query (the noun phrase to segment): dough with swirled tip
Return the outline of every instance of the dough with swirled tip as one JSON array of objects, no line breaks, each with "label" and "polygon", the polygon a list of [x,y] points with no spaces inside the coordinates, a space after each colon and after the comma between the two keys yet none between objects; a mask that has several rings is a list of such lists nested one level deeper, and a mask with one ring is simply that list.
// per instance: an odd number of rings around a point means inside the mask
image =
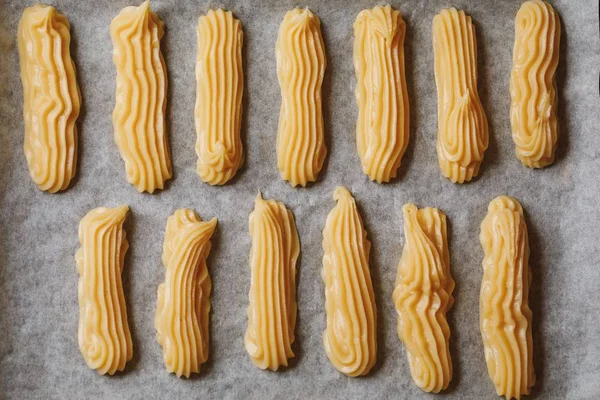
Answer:
[{"label": "dough with swirled tip", "polygon": [[322,96],[321,89],[327,62],[321,32],[319,18],[308,9],[295,9],[287,12],[280,26],[276,46],[277,72],[281,93],[281,104],[278,130],[276,143],[278,168],[282,178],[294,186],[304,186],[309,182],[316,182],[326,156],[322,110]]},{"label": "dough with swirled tip", "polygon": [[212,185],[223,185],[233,177],[244,161],[243,147],[240,134],[244,83],[242,64],[243,33],[240,21],[232,16],[232,12],[216,9],[199,18],[197,28],[197,40],[198,46],[196,62],[196,90],[195,121],[197,137],[196,150],[198,157],[197,172],[203,181]]},{"label": "dough with swirled tip", "polygon": [[395,177],[409,140],[409,103],[406,85],[404,59],[404,42],[406,31],[406,25],[400,12],[387,5],[361,11],[354,22],[354,64],[357,80],[355,95],[358,108],[358,119],[356,129],[357,148],[364,173],[371,179],[379,183],[388,182]]},{"label": "dough with swirled tip", "polygon": [[398,270],[393,299],[398,315],[398,335],[404,344],[406,349],[413,381],[424,391],[437,393],[447,388],[452,378],[452,364],[449,346],[450,331],[446,316],[454,301],[452,294],[455,284],[450,272],[450,263],[447,239],[446,217],[440,210],[433,208],[418,209],[415,205],[410,203],[403,206],[405,243]]},{"label": "dough with swirled tip", "polygon": [[488,146],[488,121],[477,92],[477,50],[475,28],[471,20],[464,12],[452,8],[443,10],[433,18],[433,37],[435,76],[438,95],[438,128],[437,145],[438,161],[443,175],[455,183],[467,182],[477,175],[485,152]]},{"label": "dough with swirled tip", "polygon": [[168,218],[163,247],[162,261],[165,268],[165,282],[159,285],[157,306],[155,318],[155,327],[157,331],[157,339],[163,350],[163,360],[168,371],[187,378],[193,373],[199,373],[201,365],[209,358],[209,322],[211,281],[206,262],[211,248],[211,239],[217,224],[217,218],[204,222],[193,210],[183,208],[178,210]]},{"label": "dough with swirled tip", "polygon": [[299,239],[293,214],[281,202],[274,200],[264,200],[259,192],[255,201],[255,208],[249,218],[249,228],[252,241],[250,256],[251,280],[248,311],[248,325],[244,339],[245,347],[254,364],[261,369],[277,370],[281,366],[288,366],[288,358],[295,357],[291,346],[295,339],[294,333],[297,313],[296,294],[296,264],[299,254]]},{"label": "dough with swirled tip", "polygon": [[157,189],[163,189],[166,181],[172,177],[172,170],[165,118],[167,87],[167,71],[160,48],[160,41],[164,33],[163,22],[150,9],[149,1],[145,1],[138,7],[130,6],[123,9],[111,22],[110,29],[113,45],[113,59],[116,69],[116,103],[112,115],[115,141],[125,165],[127,180],[140,192],[152,193]]},{"label": "dough with swirled tip", "polygon": [[487,215],[481,225],[480,241],[484,251],[483,274],[480,296],[480,326],[488,372],[498,395],[503,395],[508,399],[520,397],[529,393],[536,380],[533,366],[532,313],[528,305],[531,276],[529,265],[529,248],[527,227],[521,206],[517,200],[506,196],[499,196],[490,202]]},{"label": "dough with swirled tip", "polygon": [[327,326],[323,334],[323,342],[326,354],[333,366],[341,372],[351,377],[366,375],[376,362],[377,342],[377,313],[369,267],[370,242],[366,239],[367,233],[364,228],[353,197],[346,188],[341,186],[335,189],[333,197],[337,204],[328,215],[323,233],[323,247],[324,251],[322,275],[325,287]]},{"label": "dough with swirled tip", "polygon": [[558,100],[555,74],[559,60],[561,28],[558,15],[549,3],[539,0],[532,0],[523,3],[517,14],[515,21],[515,40],[510,85],[511,102],[510,115],[512,134],[516,147],[516,155],[525,166],[532,168],[542,168],[554,163],[558,134],[557,108]]},{"label": "dough with swirled tip", "polygon": [[76,121],[79,115],[81,98],[77,82],[75,65],[70,54],[70,25],[68,19],[51,6],[37,4],[24,10],[18,29],[18,43],[23,91],[23,113],[25,129],[24,150],[31,177],[39,189],[53,193],[67,189],[76,172],[77,162],[78,142]]},{"label": "dough with swirled tip", "polygon": [[116,208],[97,208],[90,211],[81,221],[79,227],[79,239],[81,246],[75,256],[78,274],[79,325],[78,338],[80,350],[88,366],[102,375],[107,374],[111,375],[124,369],[127,361],[131,360],[133,353],[131,336],[127,320],[127,313],[121,277],[124,265],[124,260],[128,245],[123,225],[129,207],[124,205]]}]

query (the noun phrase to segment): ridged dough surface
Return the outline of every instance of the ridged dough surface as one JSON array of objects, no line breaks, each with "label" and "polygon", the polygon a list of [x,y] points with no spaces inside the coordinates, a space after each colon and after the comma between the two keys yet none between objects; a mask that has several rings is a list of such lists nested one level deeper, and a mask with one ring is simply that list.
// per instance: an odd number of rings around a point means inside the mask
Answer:
[{"label": "ridged dough surface", "polygon": [[455,183],[463,183],[470,180],[478,174],[479,168],[488,145],[488,122],[477,91],[477,49],[475,29],[470,17],[461,11],[452,8],[443,10],[433,18],[433,36],[435,75],[438,97],[438,128],[437,145],[438,161],[443,175]]},{"label": "ridged dough surface", "polygon": [[197,135],[196,150],[198,157],[197,172],[203,181],[212,185],[223,185],[232,178],[244,161],[244,154],[240,135],[244,81],[242,62],[243,33],[240,21],[233,17],[232,12],[219,9],[215,11],[211,10],[205,15],[199,18],[197,28],[198,48],[196,62],[196,77],[197,83],[195,113],[195,122]]},{"label": "ridged dough surface", "polygon": [[409,140],[409,103],[406,85],[404,59],[404,42],[406,31],[406,25],[400,12],[387,5],[359,12],[354,25],[354,64],[357,81],[355,95],[358,107],[358,117],[356,131],[357,147],[363,170],[370,179],[379,183],[391,181],[396,175]]},{"label": "ridged dough surface", "polygon": [[513,140],[516,146],[516,155],[525,166],[532,168],[543,168],[553,163],[555,155],[558,133],[557,108],[558,101],[555,74],[559,60],[561,27],[559,18],[550,4],[544,1],[534,0],[523,3],[517,14],[515,22],[515,39],[510,86],[511,100],[510,114]]},{"label": "ridged dough surface", "polygon": [[296,264],[299,254],[299,239],[293,214],[281,202],[274,200],[264,200],[259,192],[255,202],[255,208],[249,218],[249,227],[252,244],[250,255],[251,283],[249,294],[248,325],[244,339],[246,349],[254,364],[261,369],[277,370],[281,366],[287,366],[289,358],[295,357],[291,347],[295,339],[294,332],[297,312],[296,293]]},{"label": "ridged dough surface", "polygon": [[405,243],[398,271],[393,298],[398,315],[398,334],[406,348],[413,381],[424,391],[437,393],[447,388],[452,378],[452,364],[449,346],[450,329],[446,317],[447,311],[452,307],[454,300],[452,296],[455,284],[450,272],[446,217],[440,210],[433,208],[418,209],[414,204],[406,204],[403,208]]},{"label": "ridged dough surface", "polygon": [[164,34],[163,23],[150,9],[148,0],[138,7],[130,6],[123,9],[111,22],[110,29],[113,45],[113,59],[116,69],[116,102],[112,117],[116,144],[125,163],[127,180],[139,191],[152,193],[157,189],[163,189],[165,181],[172,177],[172,171],[165,119],[167,84],[167,73],[159,42]]},{"label": "ridged dough surface", "polygon": [[101,374],[113,374],[124,369],[127,361],[131,360],[133,354],[131,336],[127,320],[127,313],[121,277],[124,265],[124,259],[128,246],[123,225],[129,207],[125,205],[114,208],[97,208],[90,211],[81,221],[79,227],[79,239],[81,246],[75,257],[79,276],[78,289],[79,311],[80,313],[78,335],[79,348],[88,366]]},{"label": "ridged dough surface", "polygon": [[199,373],[201,364],[209,358],[209,322],[211,281],[206,262],[211,246],[211,239],[217,224],[217,220],[202,221],[194,211],[185,208],[178,210],[168,218],[163,247],[162,261],[165,268],[165,282],[159,285],[157,307],[155,318],[155,327],[157,331],[157,339],[163,350],[163,360],[168,371],[187,378],[193,373]]},{"label": "ridged dough surface", "polygon": [[322,110],[322,95],[321,90],[326,64],[326,59],[319,18],[309,10],[297,8],[287,12],[280,26],[276,46],[277,72],[282,97],[276,146],[278,168],[282,178],[294,186],[304,186],[309,182],[316,181],[326,156]]},{"label": "ridged dough surface", "polygon": [[39,189],[53,193],[67,189],[76,172],[77,162],[77,146],[78,140],[76,123],[80,110],[81,97],[76,79],[76,69],[70,54],[70,25],[68,19],[51,6],[37,4],[25,9],[18,28],[18,43],[23,91],[23,111],[25,131],[24,150],[31,177]]},{"label": "ridged dough surface", "polygon": [[377,313],[369,267],[370,244],[354,199],[349,191],[344,187],[337,187],[332,198],[338,202],[328,215],[323,233],[323,247],[324,251],[322,275],[325,287],[327,326],[323,336],[323,342],[326,354],[330,361],[340,372],[353,377],[367,374],[376,362],[377,342]]},{"label": "ridged dough surface", "polygon": [[528,394],[535,381],[535,375],[533,367],[533,350],[531,324],[532,314],[528,304],[531,275],[529,267],[529,249],[527,228],[521,205],[515,199],[501,195],[490,203],[487,215],[481,225],[480,241],[484,251],[483,276],[480,297],[480,324],[488,372],[498,395],[518,399],[523,395]]}]

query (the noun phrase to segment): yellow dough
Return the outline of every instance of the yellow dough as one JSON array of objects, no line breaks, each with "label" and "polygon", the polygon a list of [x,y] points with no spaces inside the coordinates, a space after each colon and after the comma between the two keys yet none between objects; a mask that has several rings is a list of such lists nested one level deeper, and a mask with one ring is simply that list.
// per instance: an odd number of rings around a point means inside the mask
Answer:
[{"label": "yellow dough", "polygon": [[544,1],[532,0],[524,3],[517,14],[515,22],[515,41],[510,85],[511,101],[510,115],[513,139],[516,145],[516,155],[526,167],[541,168],[553,164],[558,136],[556,79],[555,74],[559,59],[561,27],[559,18],[550,4]]},{"label": "yellow dough", "polygon": [[116,102],[113,114],[114,137],[121,156],[125,162],[127,180],[140,192],[146,191],[152,193],[157,189],[163,189],[165,181],[172,177],[171,161],[166,129],[165,116],[167,84],[166,68],[160,49],[160,41],[164,33],[163,22],[150,9],[149,2],[145,1],[140,7],[125,7],[111,22],[110,29],[113,45],[113,60],[116,67]]},{"label": "yellow dough", "polygon": [[209,353],[209,322],[211,282],[207,267],[206,260],[211,248],[211,239],[217,224],[217,219],[203,222],[193,210],[183,208],[178,210],[168,218],[163,247],[162,261],[165,268],[165,282],[158,286],[158,303],[155,318],[155,327],[157,331],[157,339],[163,350],[163,359],[168,372],[173,372],[179,377],[184,376],[188,378],[193,373],[199,373],[201,364],[207,360]]},{"label": "yellow dough", "polygon": [[454,300],[452,296],[455,284],[450,272],[450,264],[447,237],[446,217],[440,210],[433,208],[418,209],[414,204],[407,204],[403,207],[405,244],[398,270],[393,298],[398,315],[398,334],[406,348],[413,381],[424,391],[437,393],[447,388],[452,378],[452,363],[449,348],[450,331],[446,317],[447,311],[452,307]]},{"label": "yellow dough", "polygon": [[25,130],[24,150],[31,177],[39,189],[53,193],[66,189],[75,175],[77,163],[77,132],[76,121],[79,115],[81,98],[76,78],[75,66],[70,54],[70,25],[68,19],[51,6],[37,4],[25,9],[18,28],[18,43],[23,91],[23,111]]},{"label": "yellow dough", "polygon": [[363,170],[371,179],[379,183],[391,181],[396,175],[409,140],[409,104],[406,85],[404,59],[404,43],[406,27],[400,12],[387,5],[360,12],[354,24],[354,63],[357,80],[355,95],[359,111],[356,132],[357,147]]},{"label": "yellow dough", "polygon": [[197,84],[195,114],[195,120],[197,136],[196,151],[198,157],[197,172],[203,181],[212,185],[222,185],[231,179],[244,161],[244,157],[240,133],[242,109],[242,99],[244,83],[242,60],[243,33],[240,21],[234,18],[231,12],[220,9],[215,11],[211,10],[205,15],[199,18],[197,29],[198,48],[196,63],[196,76]]},{"label": "yellow dough", "polygon": [[531,277],[529,266],[529,249],[527,228],[521,205],[514,198],[499,196],[490,203],[487,215],[481,225],[480,241],[484,251],[483,276],[480,298],[480,324],[488,371],[498,395],[504,395],[507,399],[514,398],[519,399],[523,395],[528,394],[535,381],[531,324],[532,313],[528,305],[529,292]]},{"label": "yellow dough", "polygon": [[121,276],[128,244],[123,225],[129,207],[125,205],[114,208],[96,208],[89,212],[81,221],[79,227],[79,239],[81,246],[75,257],[79,276],[78,291],[80,317],[78,338],[80,350],[88,366],[103,375],[107,373],[111,375],[124,369],[126,362],[132,359],[132,341],[127,320],[127,311],[123,291]]},{"label": "yellow dough", "polygon": [[341,186],[335,189],[333,197],[337,204],[328,215],[323,233],[323,247],[324,251],[322,275],[325,286],[327,325],[323,335],[323,342],[326,353],[330,361],[340,372],[353,377],[367,374],[376,362],[377,342],[377,312],[369,268],[370,245],[353,197],[346,188]]},{"label": "yellow dough", "polygon": [[296,264],[299,253],[299,240],[293,214],[280,202],[273,200],[263,200],[260,192],[255,201],[255,210],[250,214],[249,223],[252,246],[250,255],[251,283],[249,295],[248,324],[244,340],[246,349],[254,364],[261,369],[277,370],[281,366],[288,366],[288,358],[295,357],[291,347],[295,339],[294,334],[297,310],[296,297]]},{"label": "yellow dough", "polygon": [[433,38],[435,69],[435,77],[438,95],[438,126],[437,149],[439,165],[444,176],[456,183],[463,183],[470,180],[478,174],[479,168],[488,145],[488,125],[486,116],[480,101],[477,89],[477,47],[474,27],[470,16],[466,16],[464,12],[452,8],[443,10],[433,18]]},{"label": "yellow dough", "polygon": [[321,88],[326,66],[326,59],[319,18],[309,10],[297,8],[287,12],[280,26],[276,46],[277,71],[282,97],[276,147],[278,167],[282,178],[293,186],[302,185],[316,181],[323,165],[326,154],[323,125]]}]

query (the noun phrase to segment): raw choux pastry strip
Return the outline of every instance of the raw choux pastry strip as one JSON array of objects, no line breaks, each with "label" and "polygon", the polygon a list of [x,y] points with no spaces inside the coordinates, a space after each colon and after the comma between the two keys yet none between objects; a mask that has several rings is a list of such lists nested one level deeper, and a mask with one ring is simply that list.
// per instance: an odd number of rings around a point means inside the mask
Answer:
[{"label": "raw choux pastry strip", "polygon": [[326,153],[322,112],[322,95],[321,90],[326,64],[326,58],[319,18],[309,10],[297,8],[287,12],[280,26],[276,46],[277,72],[282,97],[276,146],[278,167],[282,178],[294,186],[304,186],[309,182],[316,181],[325,159]]},{"label": "raw choux pastry strip", "polygon": [[370,179],[379,183],[388,182],[395,177],[409,140],[409,103],[406,85],[404,59],[404,42],[406,31],[406,25],[400,12],[387,5],[361,11],[354,22],[354,64],[357,80],[355,95],[358,107],[358,118],[356,130],[357,147],[363,170]]},{"label": "raw choux pastry strip", "polygon": [[478,174],[479,168],[488,145],[488,125],[486,116],[480,101],[477,89],[477,50],[475,28],[471,20],[464,12],[452,8],[443,10],[433,18],[433,36],[435,75],[438,97],[438,126],[437,149],[439,165],[444,176],[455,183],[463,183],[469,181]]},{"label": "raw choux pastry strip", "polygon": [[78,289],[79,310],[80,314],[78,334],[79,348],[88,366],[102,375],[107,374],[111,375],[124,369],[126,362],[132,359],[132,341],[127,319],[127,310],[124,297],[121,276],[124,265],[124,259],[128,246],[123,225],[129,207],[124,205],[116,208],[97,208],[90,211],[81,221],[79,227],[79,239],[81,246],[75,257],[79,276]]},{"label": "raw choux pastry strip", "polygon": [[510,85],[511,101],[510,115],[513,139],[516,146],[516,155],[525,166],[532,168],[543,168],[553,163],[556,149],[558,134],[557,108],[558,100],[555,75],[559,59],[561,27],[559,17],[550,4],[539,0],[533,0],[523,3],[517,14],[515,22],[515,41]]},{"label": "raw choux pastry strip", "polygon": [[116,69],[116,102],[112,117],[116,144],[125,163],[127,180],[139,191],[152,193],[157,189],[163,189],[165,182],[172,177],[171,161],[165,119],[167,84],[167,71],[160,48],[160,41],[164,33],[163,22],[150,9],[149,0],[137,7],[133,6],[125,7],[111,22],[110,29],[113,45],[113,59]]},{"label": "raw choux pastry strip", "polygon": [[295,357],[291,346],[295,339],[294,332],[297,312],[296,293],[296,264],[299,254],[299,239],[293,214],[283,203],[273,200],[264,200],[259,192],[255,202],[255,208],[249,218],[249,227],[252,244],[250,256],[251,282],[249,295],[248,324],[244,339],[246,349],[254,364],[261,369],[277,370],[281,366],[287,366],[289,358]]},{"label": "raw choux pastry strip", "polygon": [[323,336],[323,344],[328,358],[335,368],[347,375],[353,377],[367,374],[376,362],[377,342],[377,313],[369,267],[370,244],[354,199],[346,188],[340,186],[335,191],[333,197],[337,204],[328,215],[323,233],[323,247],[324,251],[322,275],[325,287],[327,326]]},{"label": "raw choux pastry strip", "polygon": [[192,373],[199,373],[201,365],[209,358],[209,321],[211,286],[211,281],[206,262],[211,246],[211,239],[217,224],[217,218],[203,222],[193,210],[183,208],[178,210],[168,218],[163,247],[162,261],[165,268],[165,281],[158,286],[158,301],[155,319],[155,327],[157,331],[157,339],[163,350],[163,359],[168,372],[189,378]]},{"label": "raw choux pastry strip", "polygon": [[531,324],[533,316],[528,304],[531,275],[529,267],[529,249],[527,227],[521,206],[515,199],[505,196],[499,196],[489,204],[488,213],[481,225],[480,241],[484,251],[483,276],[480,297],[480,324],[488,372],[498,395],[519,399],[523,395],[528,394],[535,381]]},{"label": "raw choux pastry strip", "polygon": [[393,298],[398,315],[398,335],[406,347],[412,379],[424,391],[437,393],[447,388],[452,378],[452,364],[449,346],[450,331],[446,316],[447,311],[452,307],[454,300],[452,296],[455,284],[450,272],[450,264],[447,237],[446,217],[440,210],[433,208],[418,209],[414,204],[406,204],[403,208],[405,243],[399,266]]},{"label": "raw choux pastry strip", "polygon": [[196,62],[196,79],[197,83],[195,113],[195,122],[197,135],[196,150],[198,157],[197,172],[203,181],[212,185],[221,185],[227,183],[235,174],[244,161],[244,154],[240,135],[244,81],[242,62],[243,33],[240,21],[233,17],[231,11],[211,10],[205,15],[199,18],[197,28],[198,48]]},{"label": "raw choux pastry strip", "polygon": [[37,4],[25,9],[18,28],[18,44],[23,92],[23,112],[25,131],[24,150],[31,178],[39,189],[53,193],[67,189],[76,172],[77,162],[77,145],[78,141],[76,121],[79,115],[81,98],[76,78],[76,69],[70,54],[70,25],[68,19],[51,6]]}]

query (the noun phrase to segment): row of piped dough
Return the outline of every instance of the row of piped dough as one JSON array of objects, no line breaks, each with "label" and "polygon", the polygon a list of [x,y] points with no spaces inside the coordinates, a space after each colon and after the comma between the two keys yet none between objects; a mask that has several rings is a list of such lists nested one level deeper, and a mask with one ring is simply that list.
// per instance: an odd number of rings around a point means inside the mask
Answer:
[{"label": "row of piped dough", "polygon": [[[31,177],[41,190],[56,192],[67,188],[75,173],[77,158],[77,121],[81,100],[70,50],[69,21],[52,7],[37,5],[25,10],[19,25],[19,47],[24,98],[25,152]],[[167,72],[159,44],[164,32],[163,23],[145,1],[141,6],[124,8],[110,25],[117,82],[113,115],[114,138],[125,165],[127,180],[139,191],[152,193],[173,176],[165,119]],[[404,56],[405,23],[400,12],[387,5],[361,11],[354,22],[354,64],[357,80],[355,95],[358,108],[356,144],[363,170],[372,181],[387,182],[395,177],[409,141],[409,102],[406,84]],[[222,185],[231,180],[245,160],[240,133],[244,82],[242,63],[243,32],[240,21],[233,17],[231,12],[218,9],[199,18],[197,28],[196,87],[195,111],[197,172],[203,181],[213,185]],[[302,186],[317,180],[326,156],[322,110],[322,84],[327,62],[319,18],[309,10],[297,8],[286,13],[280,28],[275,48],[281,96],[281,106],[276,144],[277,164],[281,177],[293,186]],[[464,12],[452,8],[443,10],[433,18],[434,71],[438,95],[438,128],[437,149],[439,165],[444,176],[456,183],[467,182],[477,175],[488,143],[488,122],[477,91],[477,49],[474,24]],[[560,35],[559,17],[547,2],[532,0],[523,4],[516,17],[513,65],[510,80],[512,134],[518,158],[528,167],[541,168],[553,163],[558,134],[555,72],[558,64]]]},{"label": "row of piped dough", "polygon": [[[488,371],[498,394],[516,398],[528,393],[535,380],[532,360],[531,311],[528,304],[530,280],[528,235],[522,207],[514,198],[501,196],[491,202],[481,226],[480,240],[484,251],[483,272],[480,299],[480,325]],[[392,296],[398,316],[398,335],[405,347],[413,380],[424,391],[437,393],[447,388],[452,378],[452,364],[449,347],[450,329],[446,315],[453,304],[454,281],[450,269],[446,216],[436,208],[418,208],[411,203],[403,207],[405,243]],[[354,198],[345,187],[337,187],[333,197],[338,202],[328,215],[323,232],[323,260],[322,277],[325,288],[326,329],[323,334],[323,347],[332,365],[347,376],[366,375],[377,361],[377,312],[369,268],[370,243]],[[245,347],[254,364],[262,369],[277,370],[292,358],[297,309],[296,296],[296,264],[300,253],[299,238],[293,214],[282,202],[264,199],[260,193],[248,220],[252,243],[249,261],[251,273],[247,328],[244,338]],[[192,209],[178,209],[168,220],[164,239],[162,259],[166,280],[159,286],[155,325],[167,370],[185,378],[198,371],[208,357],[208,346],[211,281],[206,261],[218,220],[202,221]],[[79,229],[81,247],[76,256],[79,275],[79,301],[80,307],[79,346],[88,366],[102,374],[120,372],[132,355],[132,342],[128,326],[121,276],[127,243],[123,226],[128,206],[91,210],[82,220]]]}]

